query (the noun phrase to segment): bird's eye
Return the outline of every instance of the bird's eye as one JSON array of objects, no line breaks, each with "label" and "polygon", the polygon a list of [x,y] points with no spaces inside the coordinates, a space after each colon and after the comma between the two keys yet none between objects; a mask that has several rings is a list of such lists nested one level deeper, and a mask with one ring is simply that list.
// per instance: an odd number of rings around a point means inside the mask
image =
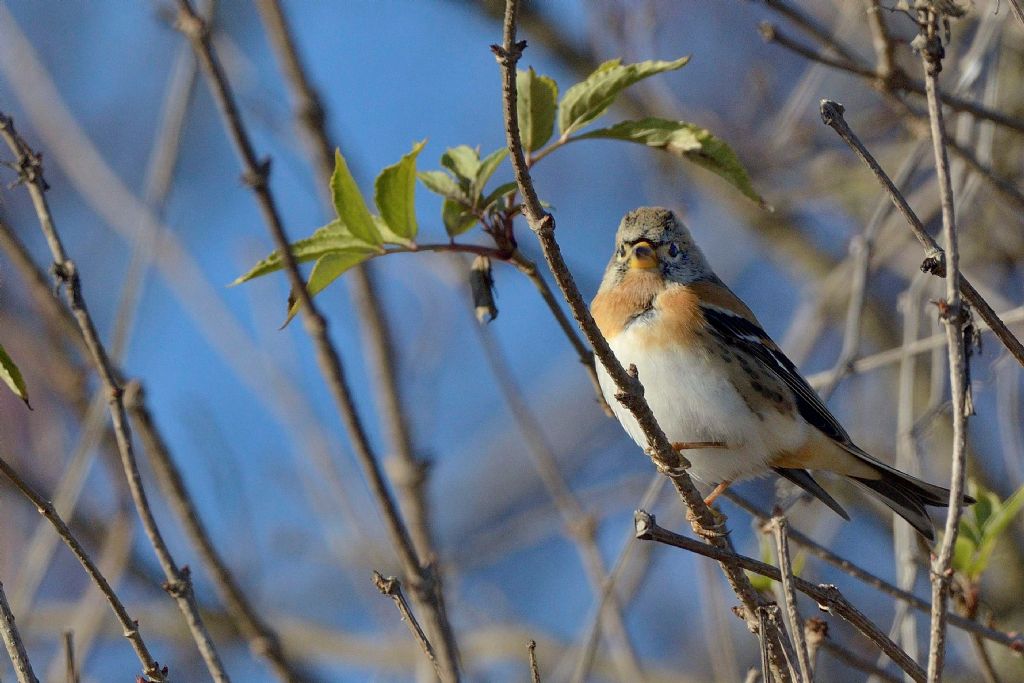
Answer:
[{"label": "bird's eye", "polygon": [[675,258],[679,253],[679,247],[674,243],[670,243],[668,251],[668,256],[671,258]]}]

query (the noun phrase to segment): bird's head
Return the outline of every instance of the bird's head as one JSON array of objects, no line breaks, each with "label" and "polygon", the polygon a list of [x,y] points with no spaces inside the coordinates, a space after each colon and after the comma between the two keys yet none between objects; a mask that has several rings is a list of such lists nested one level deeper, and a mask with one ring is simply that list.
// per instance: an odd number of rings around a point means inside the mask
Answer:
[{"label": "bird's head", "polygon": [[606,270],[602,287],[612,286],[631,276],[651,277],[683,284],[714,277],[713,272],[687,229],[671,210],[658,207],[642,207],[627,213],[620,223],[615,239],[615,250]]}]

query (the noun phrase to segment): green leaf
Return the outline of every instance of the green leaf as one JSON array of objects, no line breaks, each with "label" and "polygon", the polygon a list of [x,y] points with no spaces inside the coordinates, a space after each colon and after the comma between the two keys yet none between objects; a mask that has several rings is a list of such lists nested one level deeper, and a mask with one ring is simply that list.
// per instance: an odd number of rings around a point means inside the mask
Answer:
[{"label": "green leaf", "polygon": [[450,148],[442,155],[441,160],[442,165],[452,171],[458,180],[461,187],[468,192],[471,184],[477,176],[480,166],[479,153],[474,149],[465,145]]},{"label": "green leaf", "polygon": [[470,189],[470,195],[475,203],[482,194],[487,183],[500,164],[506,157],[508,152],[507,148],[500,148],[485,158],[481,161],[476,175]]},{"label": "green leaf", "polygon": [[415,239],[418,229],[415,212],[416,160],[426,141],[414,144],[411,152],[403,156],[399,162],[384,169],[376,179],[375,186],[374,200],[381,217],[388,227],[391,233],[399,238],[409,241]]},{"label": "green leaf", "polygon": [[532,152],[544,146],[551,137],[557,108],[558,87],[554,80],[546,76],[538,76],[532,67],[525,71],[521,70],[517,71],[517,107],[519,127],[525,151]]},{"label": "green leaf", "polygon": [[975,558],[967,572],[972,579],[977,580],[986,570],[998,541],[1010,523],[1020,512],[1024,504],[1024,485],[1004,501],[999,502],[997,497],[989,491],[978,497],[978,506],[984,498],[992,497],[997,503],[991,507],[991,514],[986,515],[985,521],[981,523],[981,540],[975,552]]},{"label": "green leaf", "polygon": [[623,66],[620,59],[611,60],[603,64],[583,81],[572,86],[563,96],[558,113],[559,130],[563,138],[567,137],[596,119],[608,109],[623,90],[641,80],[657,74],[681,68],[689,61],[689,56],[672,61],[647,61]]},{"label": "green leaf", "polygon": [[465,232],[471,228],[476,224],[478,219],[468,208],[461,204],[450,199],[445,199],[442,208],[442,215],[443,221],[449,236],[454,237]]},{"label": "green leaf", "polygon": [[400,245],[411,249],[415,248],[416,244],[414,240],[407,239],[393,232],[390,227],[386,224],[382,218],[378,216],[373,217],[376,226],[381,235],[383,242],[387,244],[391,244]]},{"label": "green leaf", "polygon": [[[367,253],[380,252],[380,247],[368,243],[354,236],[340,219],[318,229],[310,237],[297,241],[290,246],[297,262],[304,262],[316,259],[327,253],[340,250],[363,251]],[[275,251],[259,262],[249,271],[232,282],[231,286],[237,285],[260,276],[279,270],[284,267],[281,251]]]},{"label": "green leaf", "polygon": [[[371,253],[360,250],[343,250],[328,253],[321,256],[314,265],[307,282],[307,290],[311,297],[315,296],[345,272],[370,257]],[[286,326],[293,318],[301,306],[301,301],[293,294],[289,296],[287,317],[282,326]]]},{"label": "green leaf", "polygon": [[491,207],[496,202],[504,196],[517,189],[517,183],[513,181],[500,185],[490,192],[480,203],[481,210],[485,210]]},{"label": "green leaf", "polygon": [[31,409],[29,401],[27,389],[20,371],[17,366],[0,344],[0,378],[10,389],[17,396]]},{"label": "green leaf", "polygon": [[374,245],[380,245],[382,241],[361,193],[340,151],[336,149],[335,154],[335,167],[330,186],[333,201],[338,217],[355,237]]},{"label": "green leaf", "polygon": [[650,147],[661,149],[695,163],[717,174],[729,182],[749,198],[765,207],[765,202],[754,189],[747,172],[736,155],[726,143],[705,129],[690,123],[656,118],[647,118],[639,120],[622,122],[608,128],[600,129],[575,137],[574,140],[593,138],[609,138],[644,144]]},{"label": "green leaf", "polygon": [[468,205],[470,202],[468,195],[450,175],[443,171],[437,170],[435,171],[426,171],[418,173],[417,176],[427,189],[446,198]]}]

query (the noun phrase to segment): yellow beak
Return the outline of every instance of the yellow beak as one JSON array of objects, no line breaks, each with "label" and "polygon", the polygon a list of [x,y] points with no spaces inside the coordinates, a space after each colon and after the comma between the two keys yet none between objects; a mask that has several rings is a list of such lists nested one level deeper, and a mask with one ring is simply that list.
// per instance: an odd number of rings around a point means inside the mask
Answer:
[{"label": "yellow beak", "polygon": [[649,242],[641,241],[631,247],[629,262],[630,269],[651,269],[658,267],[658,258],[655,249]]}]

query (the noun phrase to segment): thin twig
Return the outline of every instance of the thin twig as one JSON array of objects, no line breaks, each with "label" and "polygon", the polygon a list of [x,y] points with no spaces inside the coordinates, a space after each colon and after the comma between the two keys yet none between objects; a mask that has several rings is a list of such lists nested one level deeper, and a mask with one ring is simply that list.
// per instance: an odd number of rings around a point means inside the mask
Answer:
[{"label": "thin twig", "polygon": [[[885,79],[873,68],[865,65],[859,61],[851,61],[822,54],[786,35],[770,22],[764,22],[759,26],[762,37],[767,41],[778,44],[812,61],[865,78],[880,92],[895,94],[904,91],[918,95],[926,95],[926,84],[909,78],[897,68],[891,77]],[[940,96],[943,104],[960,113],[967,113],[979,119],[987,120],[1019,133],[1024,133],[1024,120],[988,108],[980,104],[953,94],[943,92]]]},{"label": "thin twig", "polygon": [[229,680],[196,605],[188,568],[179,568],[163,538],[149,504],[136,459],[120,383],[85,302],[76,266],[66,253],[45,196],[47,185],[43,177],[40,159],[17,134],[9,117],[0,114],[0,134],[16,157],[54,261],[54,273],[59,285],[63,286],[66,302],[74,316],[81,335],[89,351],[90,359],[109,396],[111,418],[124,471],[134,504],[166,578],[165,591],[174,598],[187,623],[211,676],[218,682]]},{"label": "thin twig", "polygon": [[[704,530],[710,530],[707,541],[716,548],[726,550],[730,545],[720,520],[716,520],[686,472],[689,463],[672,447],[643,396],[643,388],[635,373],[628,373],[615,356],[593,319],[566,263],[554,234],[556,221],[542,207],[527,167],[517,120],[516,67],[526,42],[516,42],[516,26],[519,0],[507,0],[503,29],[503,44],[491,46],[501,67],[505,131],[516,182],[523,200],[524,213],[531,229],[536,234],[549,267],[576,320],[598,358],[616,386],[617,398],[636,418],[646,438],[649,454],[661,472],[668,476],[693,516],[694,523]],[[744,572],[723,563],[723,569],[732,587],[744,606],[744,617],[750,627],[756,626],[756,610],[761,600]],[[782,681],[790,678],[777,654],[781,648],[772,648],[776,656],[771,668]],[[785,636],[770,628],[769,636],[774,642]]]},{"label": "thin twig", "polygon": [[[606,605],[616,594],[616,587],[635,551],[643,544],[637,543],[634,533],[630,532],[617,556],[616,560],[601,587],[592,616],[585,632],[585,636],[573,674],[569,680],[575,683],[583,683],[587,678],[597,652],[600,633],[600,624]],[[653,506],[664,484],[664,478],[656,473],[647,487],[638,507],[642,509],[647,509]]]},{"label": "thin twig", "polygon": [[[771,24],[762,25],[761,31],[765,38],[777,43],[814,62],[853,73],[868,78],[874,88],[908,115],[906,122],[910,130],[928,129],[927,115],[923,115],[908,103],[900,93],[910,83],[912,92],[923,95],[925,91],[922,83],[911,83],[906,75],[894,61],[892,70],[888,72],[880,62],[875,69],[863,62],[823,29],[817,33],[807,29],[807,24],[815,22],[799,8],[788,4],[783,0],[772,0],[767,7],[786,17],[805,32],[813,36],[827,49],[842,56],[844,60],[831,59],[820,55],[809,48],[789,39]],[[982,164],[970,150],[949,141],[948,148],[991,185],[993,189],[1005,199],[1015,203],[1024,210],[1024,196],[1013,182],[996,174],[993,169]],[[944,102],[952,106],[971,107],[970,103],[953,95],[944,95]],[[874,14],[868,9],[868,22],[876,40],[882,38],[878,28],[873,23]],[[883,23],[878,25],[885,31]],[[1000,116],[992,110],[985,110]],[[876,0],[866,0],[874,4]]]},{"label": "thin twig", "polygon": [[253,653],[265,659],[277,677],[290,683],[299,683],[305,679],[285,655],[277,633],[263,618],[245,594],[224,558],[216,548],[185,484],[184,479],[148,409],[141,385],[131,381],[125,388],[125,403],[139,434],[165,497],[174,511],[207,571],[224,605],[242,636],[248,640],[250,649]]},{"label": "thin twig", "polygon": [[74,646],[74,635],[72,631],[66,631],[63,635],[63,639],[66,667],[66,683],[80,683],[80,676]]},{"label": "thin twig", "polygon": [[825,640],[820,647],[838,661],[852,668],[860,670],[888,683],[903,683],[905,677],[893,674],[879,667],[873,662],[855,654],[848,649],[830,640]]},{"label": "thin twig", "polygon": [[557,301],[549,285],[540,273],[536,264],[517,250],[509,260],[516,268],[528,278],[535,287],[550,310],[563,333],[569,341],[589,376],[600,406],[603,412],[610,417],[614,415],[605,398],[597,376],[594,355],[578,335],[571,322]]},{"label": "thin twig", "polygon": [[872,36],[872,42],[876,56],[876,71],[879,77],[885,80],[891,79],[897,68],[895,53],[895,45],[881,11],[880,0],[864,0],[868,26]]},{"label": "thin twig", "polygon": [[805,683],[813,682],[812,667],[804,634],[804,623],[799,613],[793,583],[794,578],[788,543],[787,522],[785,516],[777,515],[773,517],[770,525],[775,542],[778,565],[782,579],[781,583],[783,591],[784,604],[800,670],[801,680]]},{"label": "thin twig", "polygon": [[1021,0],[1009,0],[1010,7],[1020,22],[1023,27],[1024,25],[1024,7],[1022,7]]},{"label": "thin twig", "polygon": [[14,615],[7,600],[2,583],[0,583],[0,635],[11,659],[17,679],[19,683],[38,683],[30,662],[26,649],[16,625]]},{"label": "thin twig", "polygon": [[536,653],[537,644],[535,640],[530,640],[527,645],[530,671],[531,675],[531,683],[541,683],[541,679],[539,669]]},{"label": "thin twig", "polygon": [[[405,516],[413,546],[422,561],[431,565],[435,574],[433,600],[444,610],[442,578],[437,567],[438,554],[432,531],[431,512],[427,495],[429,461],[416,452],[396,373],[397,360],[391,328],[378,293],[372,266],[365,264],[353,269],[350,276],[352,298],[360,316],[377,397],[395,457],[387,465],[394,484],[400,509]],[[317,186],[330,214],[334,209],[327,189],[333,172],[335,145],[331,143],[327,131],[327,112],[320,96],[310,79],[295,42],[292,29],[279,0],[261,0],[255,3],[291,95],[294,116],[303,135],[307,156],[319,181]],[[446,663],[453,660],[451,633],[434,633],[432,620],[427,626],[434,640],[439,643]],[[425,612],[431,608],[421,605],[422,597],[418,591],[413,591],[411,597],[418,610]]]},{"label": "thin twig", "polygon": [[167,681],[166,673],[152,657],[140,633],[137,621],[131,617],[105,577],[100,571],[82,545],[49,501],[35,491],[4,459],[0,457],[0,472],[34,505],[38,512],[52,524],[60,537],[79,561],[101,592],[105,596],[122,628],[123,634],[129,641],[142,665],[144,675],[152,681]]},{"label": "thin twig", "polygon": [[959,254],[943,113],[939,96],[938,75],[942,68],[943,49],[940,33],[940,23],[943,19],[937,9],[930,7],[917,12],[921,30],[919,37],[925,42],[920,51],[926,82],[927,96],[945,242],[946,300],[941,309],[941,315],[946,327],[953,415],[953,433],[951,478],[949,504],[941,546],[931,565],[932,601],[928,672],[928,683],[937,683],[941,680],[945,654],[946,620],[952,576],[952,556],[962,514],[966,466],[966,445],[967,413],[966,398],[967,361],[965,355],[963,326],[968,316],[961,306]]},{"label": "thin twig", "polygon": [[[845,109],[841,104],[824,99],[821,103],[822,121],[833,128],[870,168],[878,180],[888,192],[894,203],[908,222],[914,235],[925,249],[926,257],[921,266],[922,271],[945,278],[948,267],[945,261],[947,256],[937,242],[926,230],[901,193],[875,159],[849,127],[843,116]],[[959,274],[959,292],[989,326],[1003,344],[1020,363],[1024,366],[1024,346],[1008,329],[991,307],[965,277]]]},{"label": "thin twig", "polygon": [[[929,602],[884,580],[849,560],[839,556],[796,529],[789,529],[788,540],[797,544],[815,556],[831,564],[850,576],[891,596],[908,604],[921,612],[927,613],[931,610]],[[1009,633],[987,627],[949,611],[948,618],[949,623],[965,631],[977,634],[988,640],[1002,644],[1018,654],[1024,653],[1024,638],[1021,634],[1013,632]],[[771,515],[761,510],[734,491],[727,490],[723,495],[764,524],[770,521]]]},{"label": "thin twig", "polygon": [[[561,517],[568,535],[575,545],[596,598],[600,596],[601,587],[608,577],[596,540],[596,523],[573,494],[559,468],[553,451],[541,425],[524,398],[512,375],[506,359],[488,331],[474,321],[474,327],[489,364],[510,411],[527,445],[531,461]],[[600,616],[608,622],[609,639],[613,657],[620,666],[620,675],[627,680],[643,680],[640,663],[629,637],[617,596],[613,593],[609,597]]]},{"label": "thin twig", "polygon": [[253,190],[267,226],[282,257],[292,290],[298,298],[305,328],[314,343],[318,362],[344,423],[354,450],[374,496],[381,508],[392,543],[398,554],[407,582],[424,603],[426,619],[432,633],[441,634],[441,668],[444,681],[459,681],[454,638],[435,580],[432,568],[418,557],[406,524],[387,484],[378,459],[371,446],[348,385],[342,362],[328,335],[328,324],[309,294],[290,248],[290,243],[268,183],[270,168],[269,161],[258,158],[242,122],[230,87],[212,48],[205,24],[196,14],[188,0],[179,0],[179,28],[188,37],[196,51],[243,167],[245,180]]},{"label": "thin twig", "polygon": [[379,572],[373,571],[373,583],[382,594],[392,598],[404,622],[406,622],[411,633],[433,667],[439,679],[444,679],[444,674],[440,667],[431,644],[409,606],[401,587],[400,581],[394,577],[383,577]]},{"label": "thin twig", "polygon": [[[856,359],[851,365],[850,373],[856,374],[878,369],[899,362],[905,353],[916,355],[928,352],[946,345],[945,333],[920,338],[904,347],[900,346]],[[1009,326],[1024,322],[1024,306],[1011,309],[998,314],[999,319]],[[833,369],[806,376],[808,381],[815,388],[825,385],[833,375]],[[991,331],[988,325],[980,321],[977,325],[978,331]]]},{"label": "thin twig", "polygon": [[[834,585],[815,585],[798,577],[793,577],[793,584],[796,589],[816,600],[822,610],[838,614],[855,628],[873,642],[884,652],[904,671],[916,681],[923,682],[926,676],[926,672],[867,617],[848,602]],[[653,516],[639,509],[635,515],[635,528],[637,539],[652,540],[696,553],[726,564],[764,576],[776,581],[782,581],[781,573],[777,568],[749,557],[725,550],[676,534],[657,525]]]}]

